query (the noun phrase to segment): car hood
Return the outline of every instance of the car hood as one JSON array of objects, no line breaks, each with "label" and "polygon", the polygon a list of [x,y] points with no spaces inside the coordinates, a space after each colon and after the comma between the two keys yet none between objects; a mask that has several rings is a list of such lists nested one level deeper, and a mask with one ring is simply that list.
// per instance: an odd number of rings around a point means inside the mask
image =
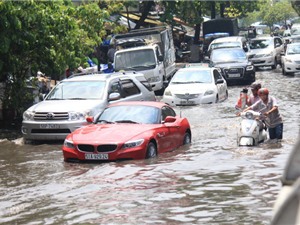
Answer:
[{"label": "car hood", "polygon": [[292,55],[286,55],[285,57],[286,59],[290,59],[294,61],[297,60],[298,62],[300,58],[300,54],[296,54]]},{"label": "car hood", "polygon": [[168,86],[168,90],[169,90],[174,94],[184,94],[188,93],[191,94],[195,94],[204,93],[205,91],[213,89],[213,85],[212,84],[202,83],[196,83],[192,84],[191,83],[187,84],[171,84]]},{"label": "car hood", "polygon": [[231,62],[232,61],[228,62],[222,62],[214,63],[214,66],[217,67],[222,67],[220,68],[229,67],[244,67],[248,65],[249,64],[248,61],[235,62]]},{"label": "car hood", "polygon": [[28,110],[36,112],[63,112],[80,111],[84,111],[92,109],[97,107],[99,109],[103,108],[102,109],[106,106],[104,102],[102,103],[101,104],[101,100],[45,100],[34,105],[28,109]]},{"label": "car hood", "polygon": [[118,123],[113,124],[100,124],[94,125],[96,124],[89,125],[76,130],[71,134],[74,143],[90,143],[88,144],[97,143],[119,143],[128,141],[140,134],[144,132],[149,131],[153,129],[161,126],[161,124],[138,124]]},{"label": "car hood", "polygon": [[270,48],[267,48],[263,49],[251,49],[250,52],[249,51],[247,55],[260,54],[267,54],[271,52],[273,50]]}]

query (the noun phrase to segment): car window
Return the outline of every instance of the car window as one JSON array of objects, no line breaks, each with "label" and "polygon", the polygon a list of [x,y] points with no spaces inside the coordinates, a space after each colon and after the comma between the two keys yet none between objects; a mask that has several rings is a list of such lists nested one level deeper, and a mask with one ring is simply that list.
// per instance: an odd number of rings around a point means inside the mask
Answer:
[{"label": "car window", "polygon": [[166,106],[162,108],[162,121],[164,121],[167,116],[171,116],[175,117],[176,115],[175,111],[171,108]]},{"label": "car window", "polygon": [[265,39],[260,39],[258,40],[252,40],[250,43],[250,49],[262,49],[266,48],[271,45],[273,44],[274,45],[271,40]]},{"label": "car window", "polygon": [[210,83],[212,82],[212,78],[210,73],[210,69],[204,69],[206,70],[201,69],[203,70],[181,70],[176,73],[173,77],[171,81],[172,84],[193,83]]},{"label": "car window", "polygon": [[282,42],[280,38],[275,38],[275,47],[276,45],[277,44],[282,45]]},{"label": "car window", "polygon": [[211,59],[214,62],[220,62],[237,61],[246,60],[247,58],[246,54],[245,53],[242,49],[231,49],[230,51],[227,49],[217,49],[212,52]]},{"label": "car window", "polygon": [[287,51],[287,55],[300,54],[300,45],[288,45]]},{"label": "car window", "polygon": [[222,79],[222,77],[218,71],[219,70],[214,69],[213,73],[215,81],[215,83],[218,79]]},{"label": "car window", "polygon": [[62,82],[57,85],[49,94],[46,99],[47,100],[63,100],[70,99],[68,100],[87,99],[102,99],[105,88],[106,81],[69,81],[67,82]]},{"label": "car window", "polygon": [[156,124],[160,122],[158,118],[159,118],[160,112],[159,108],[154,107],[150,106],[130,105],[124,105],[120,106],[115,106],[107,108],[103,111],[97,120],[99,123],[102,120],[112,122],[120,121],[118,122],[132,121],[137,123],[150,124]]},{"label": "car window", "polygon": [[123,97],[127,97],[138,94],[141,92],[139,88],[136,85],[131,79],[120,80],[121,85],[121,89],[122,93],[121,96]]}]

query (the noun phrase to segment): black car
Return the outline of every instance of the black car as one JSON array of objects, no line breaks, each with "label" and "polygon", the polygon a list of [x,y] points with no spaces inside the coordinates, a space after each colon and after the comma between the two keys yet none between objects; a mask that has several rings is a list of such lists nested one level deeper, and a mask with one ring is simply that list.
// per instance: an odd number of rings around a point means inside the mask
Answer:
[{"label": "black car", "polygon": [[248,59],[246,54],[242,48],[223,48],[219,49],[214,49],[211,54],[210,59],[210,64],[215,67],[220,68],[225,79],[228,85],[250,84],[255,81],[255,68],[252,63]]}]

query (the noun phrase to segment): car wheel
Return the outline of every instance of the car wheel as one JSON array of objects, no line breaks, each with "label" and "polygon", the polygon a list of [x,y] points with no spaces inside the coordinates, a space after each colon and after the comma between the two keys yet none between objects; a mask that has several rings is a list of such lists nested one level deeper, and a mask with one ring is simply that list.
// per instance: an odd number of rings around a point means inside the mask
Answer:
[{"label": "car wheel", "polygon": [[153,158],[157,156],[157,150],[156,146],[153,142],[149,142],[148,147],[147,145],[146,159]]},{"label": "car wheel", "polygon": [[215,103],[218,103],[219,102],[219,98],[217,94],[215,101]]},{"label": "car wheel", "polygon": [[284,63],[282,66],[282,73],[283,75],[287,75],[284,67]]},{"label": "car wheel", "polygon": [[275,56],[274,63],[275,64],[271,66],[272,69],[276,69],[277,65],[277,61]]},{"label": "car wheel", "polygon": [[183,145],[186,145],[191,143],[191,134],[187,132],[186,132],[184,136],[183,143]]}]

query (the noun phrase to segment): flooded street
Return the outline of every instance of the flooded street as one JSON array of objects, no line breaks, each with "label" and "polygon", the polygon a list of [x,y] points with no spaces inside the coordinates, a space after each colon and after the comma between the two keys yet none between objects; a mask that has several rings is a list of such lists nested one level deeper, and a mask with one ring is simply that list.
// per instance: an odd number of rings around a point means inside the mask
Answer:
[{"label": "flooded street", "polygon": [[234,107],[242,86],[229,86],[229,99],[219,104],[203,105],[191,107],[176,107],[176,111],[189,119],[192,129],[192,144],[161,155],[154,159],[148,160],[117,162],[98,164],[75,164],[63,162],[61,143],[36,145],[22,144],[22,139],[0,141],[0,225],[14,225],[109,224],[135,225],[146,224],[163,224],[167,225],[188,224],[269,224],[272,216],[272,208],[281,187],[280,179],[287,159],[299,136],[300,94],[300,75],[293,77],[283,76],[279,68],[273,71],[266,69],[257,72],[257,81],[270,90],[270,94],[277,98],[280,112],[284,119],[284,136],[281,144],[262,144],[257,147],[237,147],[237,132],[240,118],[235,116],[236,111]]}]

